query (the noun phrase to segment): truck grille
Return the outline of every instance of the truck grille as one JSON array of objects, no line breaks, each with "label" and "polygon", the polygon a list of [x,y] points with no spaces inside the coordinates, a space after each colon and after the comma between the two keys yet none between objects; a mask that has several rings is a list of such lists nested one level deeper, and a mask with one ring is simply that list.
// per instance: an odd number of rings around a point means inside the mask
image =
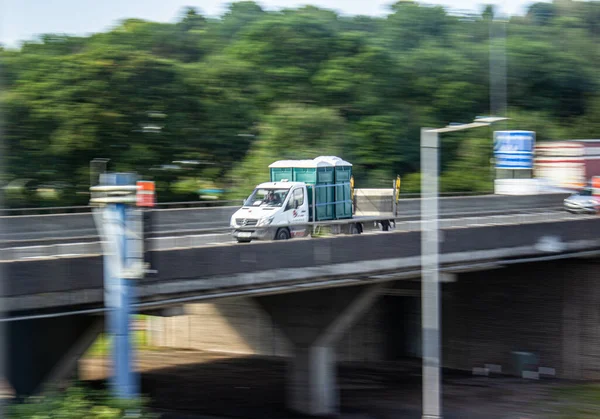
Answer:
[{"label": "truck grille", "polygon": [[239,226],[256,226],[258,222],[258,220],[256,219],[251,219],[237,218],[236,220],[236,224]]}]

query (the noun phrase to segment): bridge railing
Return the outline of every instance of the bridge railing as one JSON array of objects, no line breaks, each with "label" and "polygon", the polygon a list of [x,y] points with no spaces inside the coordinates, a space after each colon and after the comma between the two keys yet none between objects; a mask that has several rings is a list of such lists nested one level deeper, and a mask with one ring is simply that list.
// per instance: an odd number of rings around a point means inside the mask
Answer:
[{"label": "bridge railing", "polygon": [[[0,216],[31,215],[58,214],[85,213],[91,212],[92,207],[87,205],[79,206],[66,206],[44,207],[38,207],[4,208],[0,209]],[[230,206],[233,207],[238,207],[242,205],[243,200],[239,199],[237,200],[218,200],[196,201],[166,202],[162,202],[156,203],[155,209],[168,209],[199,208],[224,207]],[[464,192],[442,192],[439,196],[446,197],[478,196],[494,194],[493,191],[470,192],[466,191]],[[421,193],[401,193],[399,199],[412,199],[421,197]]]},{"label": "bridge railing", "polygon": [[[33,215],[58,214],[83,213],[90,213],[93,207],[89,206],[58,206],[56,207],[22,208],[6,208],[0,209],[0,216]],[[169,209],[198,208],[225,207],[229,206],[234,207],[241,206],[243,200],[222,200],[218,201],[196,201],[174,202],[169,202],[157,203],[155,207],[157,209]]]},{"label": "bridge railing", "polygon": [[[552,211],[550,212],[501,214],[443,218],[439,220],[439,229],[471,228],[481,226],[522,224],[565,221],[598,217],[594,215],[576,215],[565,212]],[[92,242],[68,243],[57,243],[46,245],[8,247],[0,250],[0,261],[5,262],[21,260],[31,260],[51,258],[68,258],[103,254],[100,240]],[[232,228],[213,228],[209,231],[199,234],[197,230],[192,234],[175,234],[148,239],[150,250],[157,251],[182,248],[207,247],[234,244],[233,238],[227,233],[231,233]],[[402,218],[390,218],[396,222],[391,231],[387,232],[380,232],[377,222],[381,217],[365,217],[360,220],[365,227],[365,234],[389,234],[395,232],[421,231],[421,221]],[[327,226],[352,223],[357,221],[356,219],[343,220],[309,223],[315,226]]]}]

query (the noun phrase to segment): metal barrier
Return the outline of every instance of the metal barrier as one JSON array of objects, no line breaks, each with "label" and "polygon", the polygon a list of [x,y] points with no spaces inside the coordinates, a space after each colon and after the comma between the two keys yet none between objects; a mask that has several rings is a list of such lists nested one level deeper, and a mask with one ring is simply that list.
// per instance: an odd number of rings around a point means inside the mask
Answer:
[{"label": "metal barrier", "polygon": [[[29,208],[25,207],[19,208],[6,208],[0,209],[0,216],[32,215],[55,214],[86,213],[91,212],[92,207],[88,205],[82,205],[80,206],[67,206],[45,207]],[[200,208],[205,208],[229,206],[240,206],[243,200],[237,200],[194,201],[168,202],[156,203],[156,209]],[[486,192],[452,192],[440,193],[440,197],[480,196],[494,194],[493,190]],[[416,193],[406,193],[399,196],[399,200],[420,198],[422,194]]]},{"label": "metal barrier", "polygon": [[[28,208],[6,208],[0,209],[0,216],[35,215],[59,214],[82,213],[90,213],[93,207],[88,205],[83,205],[81,206],[66,206],[50,207]],[[243,200],[221,200],[219,201],[193,201],[156,203],[155,208],[160,209],[202,208],[222,207],[231,206],[240,206]]]},{"label": "metal barrier", "polygon": [[[528,213],[497,215],[491,215],[475,217],[443,218],[439,220],[441,229],[474,228],[480,226],[526,224],[575,220],[596,218],[596,215],[578,215],[560,211]],[[102,254],[102,247],[100,242],[84,242],[82,243],[62,243],[49,245],[27,246],[22,246],[3,249],[0,252],[0,261],[32,260],[50,258],[62,258],[77,257]],[[151,250],[158,251],[172,249],[227,245],[238,245],[231,236],[231,228],[213,229],[222,233],[200,234],[193,234],[176,236],[158,237],[149,239]],[[388,232],[380,232],[375,225],[376,217],[368,217],[360,220],[365,226],[365,234],[384,234],[420,231],[421,227],[421,220],[405,220],[397,217],[395,228]],[[356,219],[319,222],[309,224],[322,226],[355,223]]]}]

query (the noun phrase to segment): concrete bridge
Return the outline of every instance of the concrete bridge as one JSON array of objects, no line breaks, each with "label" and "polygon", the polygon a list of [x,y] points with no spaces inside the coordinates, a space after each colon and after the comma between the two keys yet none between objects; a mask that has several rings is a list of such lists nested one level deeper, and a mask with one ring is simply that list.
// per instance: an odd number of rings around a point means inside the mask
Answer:
[{"label": "concrete bridge", "polygon": [[[383,294],[388,294],[420,278],[420,222],[402,221],[394,232],[375,232],[359,235],[248,244],[195,245],[194,236],[157,240],[153,256],[158,274],[140,281],[137,286],[140,303],[137,310],[159,314],[161,309],[191,303],[237,297],[251,299],[271,320],[284,337],[292,359],[289,378],[291,407],[311,414],[335,413],[338,408],[335,381],[335,359],[339,342]],[[503,312],[513,302],[523,316],[508,317],[520,324],[549,324],[546,318],[563,325],[535,338],[531,346],[542,351],[547,345],[554,348],[548,356],[558,375],[579,378],[594,376],[595,366],[583,362],[591,330],[582,331],[580,321],[596,303],[591,274],[600,246],[600,224],[595,216],[576,216],[553,212],[442,219],[441,261],[445,282],[453,303],[441,304],[450,313],[444,322],[444,340],[451,349],[445,353],[444,363],[456,368],[470,369],[470,364],[495,358],[505,363],[510,349],[499,331],[513,327],[497,320],[496,325],[484,323],[498,305],[484,306],[477,296],[493,290],[501,296]],[[66,375],[103,327],[104,297],[101,254],[52,255],[37,259],[17,259],[5,256],[2,265],[5,280],[1,296],[8,318],[21,321],[8,321],[10,382],[18,393],[25,394],[38,390],[41,384]],[[523,342],[523,336],[517,333],[509,339]],[[563,341],[559,351],[550,342]],[[496,343],[490,333],[499,332]],[[473,322],[472,316],[482,319],[481,323]],[[477,344],[486,349],[478,353]],[[524,307],[531,303],[528,315]],[[533,330],[524,326],[524,334]]]}]

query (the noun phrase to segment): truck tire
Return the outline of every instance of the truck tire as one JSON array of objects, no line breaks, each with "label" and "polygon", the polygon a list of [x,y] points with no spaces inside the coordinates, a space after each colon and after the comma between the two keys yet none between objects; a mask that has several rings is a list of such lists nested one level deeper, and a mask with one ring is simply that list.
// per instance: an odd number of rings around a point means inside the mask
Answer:
[{"label": "truck tire", "polygon": [[243,239],[237,238],[237,242],[240,243],[250,243],[251,241],[251,239]]},{"label": "truck tire", "polygon": [[289,230],[286,228],[282,228],[278,230],[275,237],[275,240],[286,240],[290,239],[291,236]]},{"label": "truck tire", "polygon": [[351,224],[349,230],[349,234],[354,235],[361,234],[361,229],[359,225],[360,224]]},{"label": "truck tire", "polygon": [[389,231],[391,229],[390,224],[390,222],[386,220],[385,220],[381,222],[381,227],[382,231]]}]

